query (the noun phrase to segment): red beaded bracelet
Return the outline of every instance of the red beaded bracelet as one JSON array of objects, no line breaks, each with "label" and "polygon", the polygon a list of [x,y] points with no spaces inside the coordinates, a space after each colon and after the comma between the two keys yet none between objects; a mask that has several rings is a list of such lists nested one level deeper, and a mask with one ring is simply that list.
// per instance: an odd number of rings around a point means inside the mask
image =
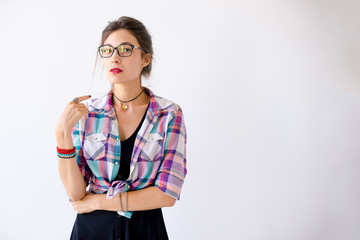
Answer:
[{"label": "red beaded bracelet", "polygon": [[71,149],[62,149],[57,147],[57,153],[62,154],[71,154],[75,153],[75,150],[76,152],[75,146]]}]

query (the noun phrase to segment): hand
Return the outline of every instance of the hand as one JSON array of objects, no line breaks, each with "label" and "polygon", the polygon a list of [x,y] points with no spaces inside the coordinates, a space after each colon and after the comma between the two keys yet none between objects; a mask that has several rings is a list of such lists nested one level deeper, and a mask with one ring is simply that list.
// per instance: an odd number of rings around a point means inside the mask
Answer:
[{"label": "hand", "polygon": [[86,106],[80,102],[90,98],[90,96],[86,95],[88,96],[83,96],[79,97],[78,103],[72,101],[67,104],[65,108],[65,109],[60,117],[56,126],[56,132],[71,132],[71,131],[75,124],[79,121],[81,117],[85,120],[87,119],[88,115],[88,110]]},{"label": "hand", "polygon": [[91,212],[97,210],[97,194],[95,194],[91,192],[86,192],[85,196],[80,200],[76,201],[71,201],[73,208],[76,212],[80,214],[85,213]]}]

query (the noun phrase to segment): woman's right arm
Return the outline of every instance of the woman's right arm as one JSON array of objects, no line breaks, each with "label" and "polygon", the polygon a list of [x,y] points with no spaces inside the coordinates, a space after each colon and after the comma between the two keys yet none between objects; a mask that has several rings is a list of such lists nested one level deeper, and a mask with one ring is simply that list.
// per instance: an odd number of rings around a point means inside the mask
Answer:
[{"label": "woman's right arm", "polygon": [[[70,149],[74,147],[74,144],[72,138],[72,130],[75,125],[80,119],[82,117],[85,121],[88,116],[88,110],[86,106],[81,103],[69,102],[66,106],[64,111],[60,117],[55,129],[57,144],[58,148],[66,149]],[[60,177],[69,198],[75,201],[79,200],[85,196],[87,183],[84,181],[84,177],[79,168],[75,157],[66,159],[58,157],[58,165]],[[78,102],[80,102],[91,97],[87,96],[83,96],[79,98]]]}]

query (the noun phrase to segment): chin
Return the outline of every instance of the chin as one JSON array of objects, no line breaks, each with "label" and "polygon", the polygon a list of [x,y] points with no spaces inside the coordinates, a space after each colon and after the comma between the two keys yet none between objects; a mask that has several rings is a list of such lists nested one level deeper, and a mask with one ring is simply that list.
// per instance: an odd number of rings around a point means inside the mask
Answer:
[{"label": "chin", "polygon": [[122,83],[127,82],[127,80],[123,78],[121,78],[114,76],[108,76],[108,80],[109,79],[111,83],[115,84],[118,83]]},{"label": "chin", "polygon": [[110,82],[113,84],[120,84],[133,82],[135,80],[131,80],[122,78],[118,78],[112,77],[113,78],[109,78]]}]

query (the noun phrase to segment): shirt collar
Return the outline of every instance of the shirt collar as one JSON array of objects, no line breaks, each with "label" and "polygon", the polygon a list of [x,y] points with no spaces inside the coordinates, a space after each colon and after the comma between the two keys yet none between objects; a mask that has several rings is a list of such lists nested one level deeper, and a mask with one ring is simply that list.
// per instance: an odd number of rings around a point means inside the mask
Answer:
[{"label": "shirt collar", "polygon": [[[90,108],[89,110],[94,112],[97,113],[103,113],[104,115],[108,115],[109,117],[114,118],[115,114],[112,97],[113,97],[113,87],[112,87],[107,94],[102,97],[96,99],[92,102],[90,102]],[[159,116],[161,109],[165,106],[161,106],[160,102],[158,100],[163,98],[161,98],[156,95],[149,89],[145,87],[142,88],[144,88],[144,92],[148,94],[150,97],[149,111],[152,116]]]}]

